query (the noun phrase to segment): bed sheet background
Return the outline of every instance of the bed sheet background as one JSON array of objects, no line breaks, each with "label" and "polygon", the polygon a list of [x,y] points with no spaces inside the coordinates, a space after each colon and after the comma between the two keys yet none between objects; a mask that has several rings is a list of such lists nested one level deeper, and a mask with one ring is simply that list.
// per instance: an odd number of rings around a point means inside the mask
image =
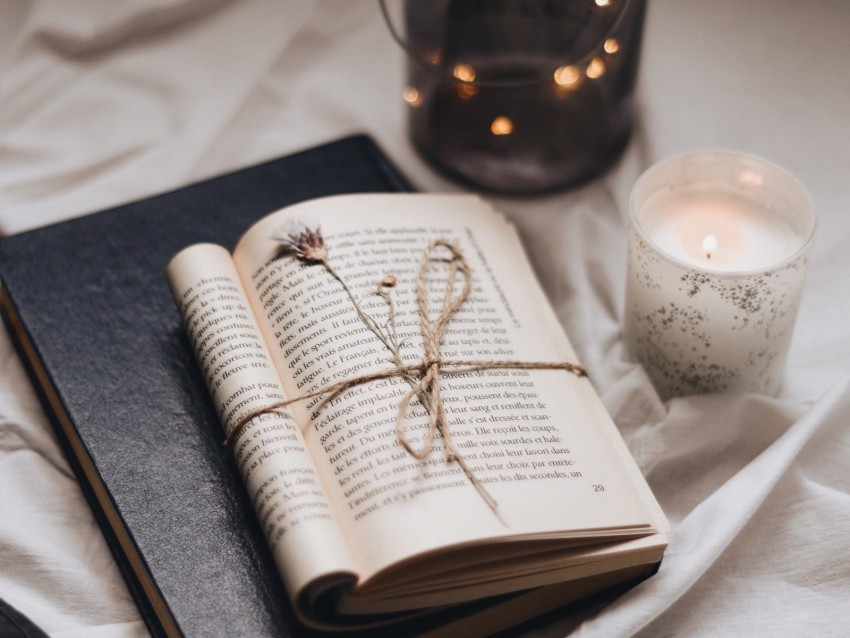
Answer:
[{"label": "bed sheet background", "polygon": [[[623,158],[608,174],[575,191],[537,199],[493,199],[517,223],[553,306],[673,525],[670,547],[660,573],[595,616],[563,619],[535,632],[539,636],[706,636],[847,635],[850,630],[850,110],[849,55],[850,5],[844,2],[652,0],[649,9],[639,88],[641,113],[635,135]],[[0,6],[0,233],[10,234],[136,199],[355,132],[370,133],[421,191],[459,190],[424,165],[407,142],[401,96],[403,61],[373,2],[253,0],[85,0],[5,0]],[[626,202],[630,186],[644,167],[671,154],[704,147],[728,147],[763,155],[795,173],[812,192],[821,220],[781,396],[695,396],[661,403],[639,366],[628,362],[619,334],[625,274]],[[138,614],[22,370],[5,329],[0,329],[0,595],[54,637],[145,636]]]}]

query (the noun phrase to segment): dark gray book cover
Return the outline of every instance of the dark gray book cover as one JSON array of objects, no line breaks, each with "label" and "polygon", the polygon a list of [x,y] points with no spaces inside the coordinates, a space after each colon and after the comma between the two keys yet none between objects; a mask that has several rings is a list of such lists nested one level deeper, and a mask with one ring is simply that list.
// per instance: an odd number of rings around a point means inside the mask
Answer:
[{"label": "dark gray book cover", "polygon": [[222,443],[222,431],[165,281],[165,267],[174,254],[190,244],[209,241],[231,248],[250,224],[267,213],[296,202],[330,194],[408,190],[407,184],[368,137],[356,136],[117,208],[0,240],[0,267],[4,316],[51,413],[60,439],[151,632],[155,635],[218,636],[288,636],[309,634],[294,623],[288,599],[233,462]]}]

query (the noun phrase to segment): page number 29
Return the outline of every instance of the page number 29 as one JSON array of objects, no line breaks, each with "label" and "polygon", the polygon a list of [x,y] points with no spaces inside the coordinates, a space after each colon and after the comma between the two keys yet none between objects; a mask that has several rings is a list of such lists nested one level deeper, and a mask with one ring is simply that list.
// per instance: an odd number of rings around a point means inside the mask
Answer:
[{"label": "page number 29", "polygon": [[600,484],[594,484],[592,485],[594,493],[595,492],[603,492],[606,490],[605,489],[604,485]]}]

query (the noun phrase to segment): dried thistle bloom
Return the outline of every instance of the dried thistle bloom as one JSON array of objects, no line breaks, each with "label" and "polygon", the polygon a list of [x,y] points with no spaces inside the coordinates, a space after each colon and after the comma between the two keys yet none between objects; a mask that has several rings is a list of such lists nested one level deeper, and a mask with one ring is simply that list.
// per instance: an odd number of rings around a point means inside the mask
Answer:
[{"label": "dried thistle bloom", "polygon": [[392,274],[386,274],[380,282],[380,286],[384,287],[389,288],[396,286],[397,282],[397,277]]},{"label": "dried thistle bloom", "polygon": [[304,225],[304,229],[298,232],[290,231],[284,235],[282,232],[273,236],[272,239],[282,245],[284,250],[294,255],[301,260],[309,262],[324,262],[329,254],[319,226],[314,230]]}]

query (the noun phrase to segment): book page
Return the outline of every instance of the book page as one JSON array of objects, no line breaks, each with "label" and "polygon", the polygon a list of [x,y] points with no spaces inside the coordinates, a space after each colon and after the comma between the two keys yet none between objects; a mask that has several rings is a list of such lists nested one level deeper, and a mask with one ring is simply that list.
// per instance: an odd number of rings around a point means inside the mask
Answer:
[{"label": "book page", "polygon": [[[283,411],[258,415],[233,441],[233,449],[223,453],[233,453],[250,497],[288,590],[293,597],[309,582],[328,573],[352,571],[353,565],[321,483],[294,419]],[[230,255],[223,247],[201,243],[184,250],[173,259],[168,270],[169,282],[223,427],[222,439],[247,413],[284,398],[279,379],[252,315]]]},{"label": "book page", "polygon": [[[529,535],[539,538],[581,538],[605,530],[605,535],[651,533],[665,522],[588,380],[562,370],[491,370],[442,374],[440,385],[452,439],[470,467],[498,503],[498,515],[491,510],[456,463],[447,463],[440,440],[424,461],[417,461],[400,445],[395,433],[397,408],[412,387],[400,376],[358,385],[322,405],[318,397],[298,402],[293,408],[363,580],[398,561],[448,546],[503,541]],[[243,238],[233,256],[289,397],[395,366],[391,351],[364,323],[341,284],[322,266],[282,254],[274,238],[295,222],[322,228],[330,262],[374,324],[390,331],[387,300],[376,294],[378,282],[389,274],[398,282],[390,291],[397,312],[397,331],[403,361],[414,364],[423,358],[422,330],[416,308],[416,278],[422,253],[429,242],[441,238],[457,242],[471,266],[474,278],[471,296],[449,322],[439,356],[483,362],[507,359],[532,362],[577,361],[535,279],[513,228],[478,199],[466,196],[408,195],[365,195],[327,198],[298,205],[260,221]],[[403,423],[414,448],[422,443],[429,418],[415,398]],[[432,322],[439,312],[447,274],[445,265],[435,258],[428,286]]]}]

